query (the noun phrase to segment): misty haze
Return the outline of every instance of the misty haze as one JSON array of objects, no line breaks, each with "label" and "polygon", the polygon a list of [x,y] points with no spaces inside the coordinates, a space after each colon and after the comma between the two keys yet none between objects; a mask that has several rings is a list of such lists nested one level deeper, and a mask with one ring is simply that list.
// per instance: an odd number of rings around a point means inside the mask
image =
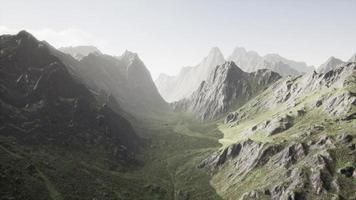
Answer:
[{"label": "misty haze", "polygon": [[329,0],[295,1],[275,0],[267,1],[199,0],[195,1],[179,0],[166,1],[162,0],[43,1],[37,0],[0,0],[0,200],[356,200],[356,0],[335,1]]}]

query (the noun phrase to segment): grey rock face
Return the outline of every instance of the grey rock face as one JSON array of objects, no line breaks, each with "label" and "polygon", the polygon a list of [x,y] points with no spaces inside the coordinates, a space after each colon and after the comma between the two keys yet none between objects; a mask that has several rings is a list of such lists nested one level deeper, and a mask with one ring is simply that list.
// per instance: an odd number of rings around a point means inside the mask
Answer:
[{"label": "grey rock face", "polygon": [[326,97],[324,106],[324,110],[328,113],[333,116],[338,116],[346,114],[349,110],[350,110],[351,106],[356,106],[356,94],[354,94],[350,92],[346,92],[336,96]]},{"label": "grey rock face", "polygon": [[296,144],[292,144],[288,146],[278,154],[276,156],[275,160],[273,160],[273,163],[278,166],[282,166],[286,168],[290,168],[289,167],[297,162],[307,154],[306,150],[303,144],[302,143],[298,143]]},{"label": "grey rock face", "polygon": [[215,173],[223,166],[229,165],[233,168],[234,173],[230,174],[229,178],[233,179],[234,178],[243,179],[248,173],[250,171],[257,167],[265,164],[270,158],[273,155],[280,151],[280,146],[271,146],[249,140],[245,141],[240,143],[233,144],[229,146],[224,149],[219,151],[203,160],[198,166],[200,168],[204,168],[209,169],[210,172]]},{"label": "grey rock face", "polygon": [[201,119],[205,120],[208,119],[213,119],[228,111],[232,106],[241,105],[256,95],[262,90],[280,78],[280,75],[274,72],[267,70],[258,70],[257,72],[249,73],[244,72],[232,62],[227,62],[222,65],[216,67],[214,71],[210,75],[207,81],[202,82],[199,88],[188,98],[174,103],[173,105],[176,110],[181,110],[189,112],[197,113]]}]

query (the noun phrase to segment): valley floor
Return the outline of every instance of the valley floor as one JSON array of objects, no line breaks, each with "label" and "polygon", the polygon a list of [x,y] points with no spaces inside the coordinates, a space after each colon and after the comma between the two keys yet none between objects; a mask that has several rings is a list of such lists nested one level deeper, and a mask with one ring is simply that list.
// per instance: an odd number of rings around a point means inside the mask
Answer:
[{"label": "valley floor", "polygon": [[77,152],[51,146],[25,145],[19,144],[14,138],[2,136],[0,138],[0,173],[1,199],[51,199],[55,200],[68,199],[190,199],[221,199],[216,193],[215,189],[210,185],[210,177],[205,170],[196,168],[202,159],[220,147],[218,140],[222,135],[218,130],[215,123],[203,124],[192,117],[173,114],[169,117],[164,119],[149,119],[137,121],[133,124],[137,132],[144,140],[137,156],[138,163],[133,163],[128,167],[121,166],[102,157],[102,151],[98,149],[88,152]]}]

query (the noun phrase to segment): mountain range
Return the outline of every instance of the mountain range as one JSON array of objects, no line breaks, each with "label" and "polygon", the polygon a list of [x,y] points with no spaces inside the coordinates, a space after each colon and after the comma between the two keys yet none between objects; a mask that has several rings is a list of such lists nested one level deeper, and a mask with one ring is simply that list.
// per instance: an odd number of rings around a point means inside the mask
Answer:
[{"label": "mountain range", "polygon": [[155,81],[158,89],[165,100],[169,102],[177,101],[190,96],[200,85],[201,81],[205,81],[217,65],[221,65],[226,61],[234,61],[235,64],[245,72],[253,72],[259,69],[269,69],[283,76],[292,75],[298,75],[315,70],[313,66],[308,66],[303,62],[297,62],[282,57],[277,54],[268,54],[264,56],[260,56],[257,52],[251,51],[247,51],[243,48],[239,47],[235,48],[232,54],[225,60],[220,50],[216,46],[210,50],[210,51],[207,57],[202,60],[196,67],[184,67],[177,76],[169,76],[161,73]]},{"label": "mountain range", "polygon": [[356,157],[356,54],[346,62],[332,57],[316,70],[302,62],[291,61],[275,54],[260,56],[255,52],[237,48],[226,60],[218,48],[213,48],[197,67],[184,67],[178,76],[161,75],[154,83],[146,66],[136,53],[126,51],[120,56],[108,55],[91,46],[55,48],[45,41],[39,41],[27,31],[21,31],[16,35],[0,35],[0,199],[39,200],[49,199],[58,200],[66,199],[141,200],[151,199],[194,200],[221,200],[226,199],[255,200],[259,199],[276,200],[294,200],[355,199]]}]

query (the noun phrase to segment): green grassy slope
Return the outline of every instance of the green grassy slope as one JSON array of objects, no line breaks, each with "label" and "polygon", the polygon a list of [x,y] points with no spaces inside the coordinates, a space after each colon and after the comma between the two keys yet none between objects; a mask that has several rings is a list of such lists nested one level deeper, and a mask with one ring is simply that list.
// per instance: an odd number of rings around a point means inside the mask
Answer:
[{"label": "green grassy slope", "polygon": [[[247,117],[241,120],[235,125],[218,123],[218,130],[223,133],[223,137],[218,141],[222,144],[222,148],[238,142],[244,141],[249,138],[254,141],[265,143],[268,146],[286,145],[295,142],[300,142],[306,144],[309,142],[316,141],[322,136],[329,136],[336,139],[338,135],[345,133],[353,135],[353,143],[355,143],[356,131],[356,120],[341,120],[341,117],[328,115],[322,107],[315,107],[314,105],[317,100],[326,96],[335,96],[345,93],[356,93],[356,77],[354,73],[345,83],[346,87],[338,88],[331,87],[316,91],[313,91],[297,98],[293,106],[288,106],[288,103],[281,103],[271,109],[266,104],[273,94],[272,88],[270,88],[255,98],[246,103],[244,106],[235,111],[240,114],[246,113]],[[286,172],[286,168],[276,168],[271,161],[262,166],[258,166],[248,173],[246,177],[238,180],[229,180],[229,176],[234,173],[234,168],[229,165],[223,166],[212,178],[211,184],[224,199],[239,199],[244,193],[265,188],[270,188],[283,180]],[[346,178],[335,171],[346,166],[356,166],[356,158],[354,154],[350,154],[346,146],[337,143],[335,148],[328,151],[331,155],[333,162],[330,170],[333,175],[337,177],[343,188],[342,195],[347,197],[356,196],[355,189],[356,183],[354,178]],[[246,130],[251,130],[254,126],[278,116],[287,114],[294,118],[292,127],[280,133],[270,136],[263,129],[255,131],[251,134],[247,134]],[[314,151],[310,150],[308,157],[298,163],[296,167],[304,168],[308,171],[307,159],[312,156],[322,153],[322,151]],[[311,193],[306,199],[330,199],[329,194],[322,194],[318,197]],[[303,108],[306,114],[298,116],[297,111]],[[322,130],[317,130],[313,131],[313,127],[318,125],[324,127]],[[355,113],[356,105],[352,107],[349,113]],[[262,199],[266,197],[259,197]]]}]

